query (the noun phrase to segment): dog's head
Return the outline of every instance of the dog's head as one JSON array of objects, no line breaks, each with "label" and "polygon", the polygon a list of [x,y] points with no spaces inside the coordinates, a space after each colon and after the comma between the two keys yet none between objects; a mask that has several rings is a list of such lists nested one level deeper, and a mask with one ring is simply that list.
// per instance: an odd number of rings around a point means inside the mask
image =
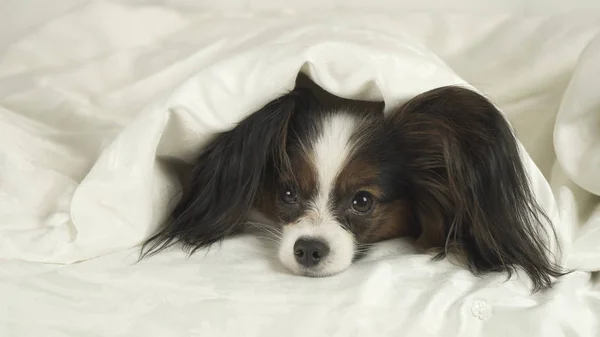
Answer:
[{"label": "dog's head", "polygon": [[309,276],[324,276],[337,273],[345,269],[368,248],[368,244],[395,237],[409,235],[413,226],[408,203],[409,193],[401,159],[390,144],[390,134],[381,111],[355,109],[351,106],[328,109],[313,106],[310,110],[292,116],[287,127],[283,157],[285,164],[273,160],[269,161],[255,207],[275,229],[280,236],[279,259],[290,270],[296,273]]},{"label": "dog's head", "polygon": [[230,131],[218,135],[204,150],[195,163],[184,195],[166,225],[144,245],[145,254],[157,252],[179,241],[192,252],[252,226],[274,233],[279,243],[278,256],[282,264],[294,273],[307,276],[327,276],[343,271],[368,250],[372,243],[402,236],[413,236],[425,248],[439,248],[440,257],[453,249],[465,257],[473,272],[510,271],[520,266],[532,277],[535,289],[547,287],[560,272],[550,259],[541,223],[548,221],[532,194],[512,131],[501,113],[484,97],[467,89],[449,86],[432,90],[414,98],[387,116],[380,110],[347,106],[325,107],[307,90],[297,89],[273,101],[241,122]]}]

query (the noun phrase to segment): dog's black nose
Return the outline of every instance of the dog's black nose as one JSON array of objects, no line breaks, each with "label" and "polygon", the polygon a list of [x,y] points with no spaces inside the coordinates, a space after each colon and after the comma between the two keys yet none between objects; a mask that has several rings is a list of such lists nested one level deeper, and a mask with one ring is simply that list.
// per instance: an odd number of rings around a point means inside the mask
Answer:
[{"label": "dog's black nose", "polygon": [[313,238],[299,238],[294,245],[294,253],[296,261],[301,265],[307,267],[313,267],[317,265],[323,259],[328,255],[330,249],[329,249],[328,245],[321,241]]}]

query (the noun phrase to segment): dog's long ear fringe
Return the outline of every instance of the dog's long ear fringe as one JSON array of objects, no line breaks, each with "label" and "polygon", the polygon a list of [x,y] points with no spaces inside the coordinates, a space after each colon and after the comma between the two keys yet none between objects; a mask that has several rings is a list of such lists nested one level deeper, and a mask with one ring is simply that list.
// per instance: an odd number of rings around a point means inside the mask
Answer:
[{"label": "dog's long ear fringe", "polygon": [[452,86],[431,90],[412,99],[390,116],[390,126],[398,142],[400,153],[404,154],[410,177],[414,200],[421,231],[420,241],[428,248],[443,248],[444,252],[437,257],[443,258],[450,249],[455,249],[465,255],[469,268],[476,274],[494,271],[507,271],[509,279],[516,268],[521,268],[531,277],[534,292],[552,286],[552,278],[566,274],[555,263],[547,242],[551,237],[543,224],[547,224],[556,239],[556,234],[550,220],[536,200],[520,157],[517,141],[506,119],[486,98],[468,89]]},{"label": "dog's long ear fringe", "polygon": [[207,145],[194,163],[186,191],[172,213],[170,218],[158,232],[144,243],[140,255],[140,259],[153,255],[177,243],[182,243],[184,248],[190,255],[199,249],[210,245],[238,232],[242,229],[246,215],[251,208],[259,191],[266,167],[270,163],[280,169],[285,169],[289,164],[285,151],[285,142],[289,120],[296,111],[306,111],[313,102],[310,92],[300,89],[295,90],[271,102],[239,123],[233,130],[217,135],[213,141]]}]

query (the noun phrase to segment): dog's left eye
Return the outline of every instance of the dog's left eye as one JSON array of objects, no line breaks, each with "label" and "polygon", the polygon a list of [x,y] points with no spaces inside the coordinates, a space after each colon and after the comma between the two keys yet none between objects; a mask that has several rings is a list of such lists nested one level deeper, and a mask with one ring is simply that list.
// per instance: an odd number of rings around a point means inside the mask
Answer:
[{"label": "dog's left eye", "polygon": [[374,202],[373,201],[373,196],[369,193],[365,191],[361,191],[356,193],[352,200],[351,205],[352,210],[359,214],[365,214],[372,210]]},{"label": "dog's left eye", "polygon": [[298,202],[297,193],[296,195],[295,189],[288,187],[287,187],[283,189],[281,197],[282,201],[288,204],[294,204]]}]

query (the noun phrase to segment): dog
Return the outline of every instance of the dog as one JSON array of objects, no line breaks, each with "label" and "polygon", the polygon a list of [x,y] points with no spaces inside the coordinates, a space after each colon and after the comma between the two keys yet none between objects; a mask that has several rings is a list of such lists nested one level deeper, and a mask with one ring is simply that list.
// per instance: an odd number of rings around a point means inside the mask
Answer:
[{"label": "dog", "polygon": [[564,273],[552,258],[548,242],[549,232],[544,223],[554,232],[549,218],[535,199],[519,153],[518,143],[507,120],[488,99],[472,90],[458,86],[444,86],[418,95],[387,114],[381,109],[358,107],[351,104],[326,108],[309,89],[297,88],[267,104],[228,131],[219,134],[205,147],[192,166],[187,189],[164,226],[142,246],[142,257],[155,254],[179,242],[190,254],[255,225],[277,235],[279,261],[292,273],[314,278],[339,274],[367,253],[374,243],[400,237],[412,237],[419,248],[435,251],[435,259],[442,259],[452,252],[462,256],[466,267],[476,275],[492,272],[506,272],[509,278],[519,267],[531,278],[534,292],[551,287],[555,279]]}]

